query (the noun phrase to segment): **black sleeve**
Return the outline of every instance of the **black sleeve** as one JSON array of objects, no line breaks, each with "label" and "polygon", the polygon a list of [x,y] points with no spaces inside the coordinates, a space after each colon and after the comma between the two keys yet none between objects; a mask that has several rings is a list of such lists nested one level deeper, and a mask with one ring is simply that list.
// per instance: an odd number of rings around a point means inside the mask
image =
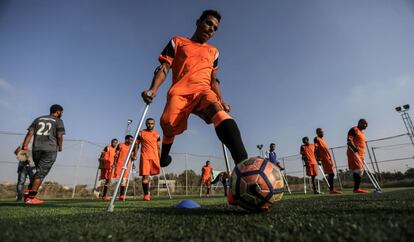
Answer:
[{"label": "black sleeve", "polygon": [[356,137],[356,132],[354,128],[351,128],[348,133],[348,136]]},{"label": "black sleeve", "polygon": [[314,139],[314,144],[319,144],[319,142],[316,136]]},{"label": "black sleeve", "polygon": [[161,53],[162,56],[167,56],[173,59],[174,59],[174,54],[175,56],[174,51],[175,53],[172,43],[172,39],[163,50]]},{"label": "black sleeve", "polygon": [[102,150],[105,152],[109,151],[108,150],[107,146]]}]

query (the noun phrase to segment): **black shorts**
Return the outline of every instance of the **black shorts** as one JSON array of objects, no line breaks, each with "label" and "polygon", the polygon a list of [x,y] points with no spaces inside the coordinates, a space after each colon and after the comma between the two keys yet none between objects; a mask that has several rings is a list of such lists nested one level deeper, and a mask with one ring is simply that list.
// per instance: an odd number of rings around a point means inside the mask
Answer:
[{"label": "black shorts", "polygon": [[57,151],[33,151],[33,161],[35,164],[36,168],[36,172],[34,175],[34,179],[38,178],[43,180],[46,177],[54,163],[56,159],[57,155]]}]

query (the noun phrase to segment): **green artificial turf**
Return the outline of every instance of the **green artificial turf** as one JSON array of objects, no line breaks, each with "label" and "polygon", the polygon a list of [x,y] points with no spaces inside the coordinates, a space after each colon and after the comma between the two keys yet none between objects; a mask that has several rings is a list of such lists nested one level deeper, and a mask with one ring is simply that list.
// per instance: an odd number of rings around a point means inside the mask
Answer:
[{"label": "green artificial turf", "polygon": [[414,189],[392,189],[380,195],[372,194],[355,195],[348,192],[342,196],[326,195],[287,195],[268,213],[250,213],[236,207],[226,205],[225,199],[221,197],[205,198],[192,198],[201,204],[201,209],[186,210],[173,208],[179,201],[188,197],[175,198],[171,200],[164,198],[154,198],[150,203],[137,200],[116,203],[115,210],[111,213],[106,211],[108,203],[90,199],[77,200],[65,199],[48,199],[45,204],[28,206],[23,204],[5,200],[0,201],[0,241],[140,241],[290,241],[414,241]]}]

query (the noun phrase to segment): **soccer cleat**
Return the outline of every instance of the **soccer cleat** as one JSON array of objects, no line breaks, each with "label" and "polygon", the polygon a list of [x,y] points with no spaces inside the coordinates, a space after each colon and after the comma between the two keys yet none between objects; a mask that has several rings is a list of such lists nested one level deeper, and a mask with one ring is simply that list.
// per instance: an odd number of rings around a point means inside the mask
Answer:
[{"label": "soccer cleat", "polygon": [[358,190],[353,190],[353,193],[368,193],[368,191],[363,189],[356,189]]},{"label": "soccer cleat", "polygon": [[111,197],[109,196],[103,196],[102,199],[104,201],[110,201],[111,199]]},{"label": "soccer cleat", "polygon": [[151,198],[150,194],[147,194],[146,196],[145,194],[143,200],[146,201],[150,201],[151,199]]},{"label": "soccer cleat", "polygon": [[161,157],[160,162],[160,166],[162,167],[166,167],[171,163],[172,159],[173,158],[169,155],[164,156],[166,157]]},{"label": "soccer cleat", "polygon": [[235,201],[233,196],[231,192],[229,192],[231,191],[227,192],[227,201],[229,205],[237,205],[237,203]]},{"label": "soccer cleat", "polygon": [[120,195],[118,199],[119,201],[123,201],[126,200],[124,195]]},{"label": "soccer cleat", "polygon": [[342,194],[342,192],[338,191],[334,189],[329,192],[331,194]]},{"label": "soccer cleat", "polygon": [[33,204],[40,204],[44,203],[44,201],[36,198],[36,197],[32,198],[28,198],[25,200],[25,204],[30,204],[28,205]]}]

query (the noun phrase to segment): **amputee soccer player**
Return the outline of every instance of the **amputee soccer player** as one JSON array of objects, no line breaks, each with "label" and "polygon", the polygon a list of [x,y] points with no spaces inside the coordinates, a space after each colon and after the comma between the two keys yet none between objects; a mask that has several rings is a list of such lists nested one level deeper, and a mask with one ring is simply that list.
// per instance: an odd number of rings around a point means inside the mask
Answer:
[{"label": "amputee soccer player", "polygon": [[33,161],[36,168],[36,172],[28,187],[29,192],[25,198],[25,204],[39,204],[45,201],[36,198],[37,193],[40,186],[52,167],[57,157],[57,152],[62,151],[63,141],[63,135],[65,134],[65,130],[63,122],[61,118],[63,113],[63,107],[57,104],[55,104],[50,107],[50,114],[48,115],[41,116],[35,119],[30,126],[24,140],[22,150],[28,150],[28,144],[33,136],[32,155]]},{"label": "amputee soccer player", "polygon": [[129,135],[127,135],[126,134],[124,143],[119,144],[116,149],[116,153],[114,161],[115,173],[114,171],[113,178],[116,179],[122,179],[120,190],[119,200],[124,200],[125,198],[125,191],[126,185],[128,181],[128,175],[130,172],[131,167],[131,163],[136,159],[134,150],[131,156],[131,157],[128,161],[127,169],[126,169],[122,178],[120,177],[124,163],[124,162],[127,157],[129,149],[133,142],[133,136]]},{"label": "amputee soccer player", "polygon": [[150,176],[160,174],[160,136],[157,131],[154,130],[155,122],[154,118],[147,118],[146,121],[146,129],[140,131],[135,149],[138,150],[139,143],[141,144],[140,167],[140,176],[142,176],[142,185],[144,193],[144,201],[150,201],[150,194],[149,190]]},{"label": "amputee soccer player", "polygon": [[317,136],[314,138],[315,152],[317,160],[317,161],[321,161],[323,167],[324,173],[328,175],[327,179],[329,184],[331,194],[342,194],[342,192],[337,191],[334,187],[334,168],[333,161],[329,152],[327,143],[326,142],[324,138],[324,133],[322,129],[323,128],[317,128],[316,131]]},{"label": "amputee soccer player", "polygon": [[153,99],[157,95],[157,91],[166,78],[169,70],[172,69],[173,75],[172,84],[168,92],[167,101],[161,119],[161,125],[163,132],[161,155],[160,161],[161,167],[168,166],[171,161],[169,154],[175,136],[184,132],[187,128],[187,122],[188,118],[191,113],[195,114],[201,118],[208,124],[213,123],[218,137],[228,148],[236,164],[246,159],[247,155],[241,136],[239,129],[234,119],[228,113],[231,107],[222,99],[219,79],[217,77],[219,50],[206,42],[213,37],[218,28],[221,17],[217,11],[213,10],[205,10],[196,23],[196,29],[193,35],[190,39],[183,37],[173,37],[168,43],[159,57],[160,66],[156,68],[150,89],[146,90],[142,93],[142,97],[147,104],[151,103]]},{"label": "amputee soccer player", "polygon": [[212,166],[211,168],[210,161],[206,161],[205,165],[203,166],[201,172],[202,170],[201,178],[200,182],[201,186],[206,186],[206,196],[209,197],[211,186]]},{"label": "amputee soccer player", "polygon": [[285,169],[281,166],[279,161],[277,159],[277,155],[275,149],[276,149],[276,145],[275,143],[271,143],[269,149],[269,151],[266,151],[265,156],[265,158],[269,160],[269,161],[277,166],[278,166],[281,171]]},{"label": "amputee soccer player", "polygon": [[309,138],[308,137],[304,137],[302,138],[303,144],[300,149],[300,154],[302,155],[302,159],[306,168],[306,175],[311,177],[312,181],[313,188],[314,194],[319,194],[319,193],[316,189],[315,178],[317,175],[317,163],[315,155],[315,148],[314,144],[310,144],[309,142]]},{"label": "amputee soccer player", "polygon": [[364,171],[364,157],[366,146],[366,139],[364,131],[368,126],[368,122],[364,119],[360,119],[357,126],[352,127],[349,131],[347,137],[347,143],[348,147],[347,152],[347,156],[349,169],[353,171],[354,187],[353,193],[368,193],[368,190],[360,189],[360,185]]},{"label": "amputee soccer player", "polygon": [[99,161],[100,161],[100,165],[101,173],[100,178],[101,180],[105,180],[103,192],[102,196],[102,200],[106,201],[111,199],[111,197],[107,195],[108,187],[111,181],[112,175],[113,177],[114,167],[114,162],[116,153],[116,149],[118,144],[118,140],[115,138],[111,140],[111,144],[106,146],[102,152]]}]

